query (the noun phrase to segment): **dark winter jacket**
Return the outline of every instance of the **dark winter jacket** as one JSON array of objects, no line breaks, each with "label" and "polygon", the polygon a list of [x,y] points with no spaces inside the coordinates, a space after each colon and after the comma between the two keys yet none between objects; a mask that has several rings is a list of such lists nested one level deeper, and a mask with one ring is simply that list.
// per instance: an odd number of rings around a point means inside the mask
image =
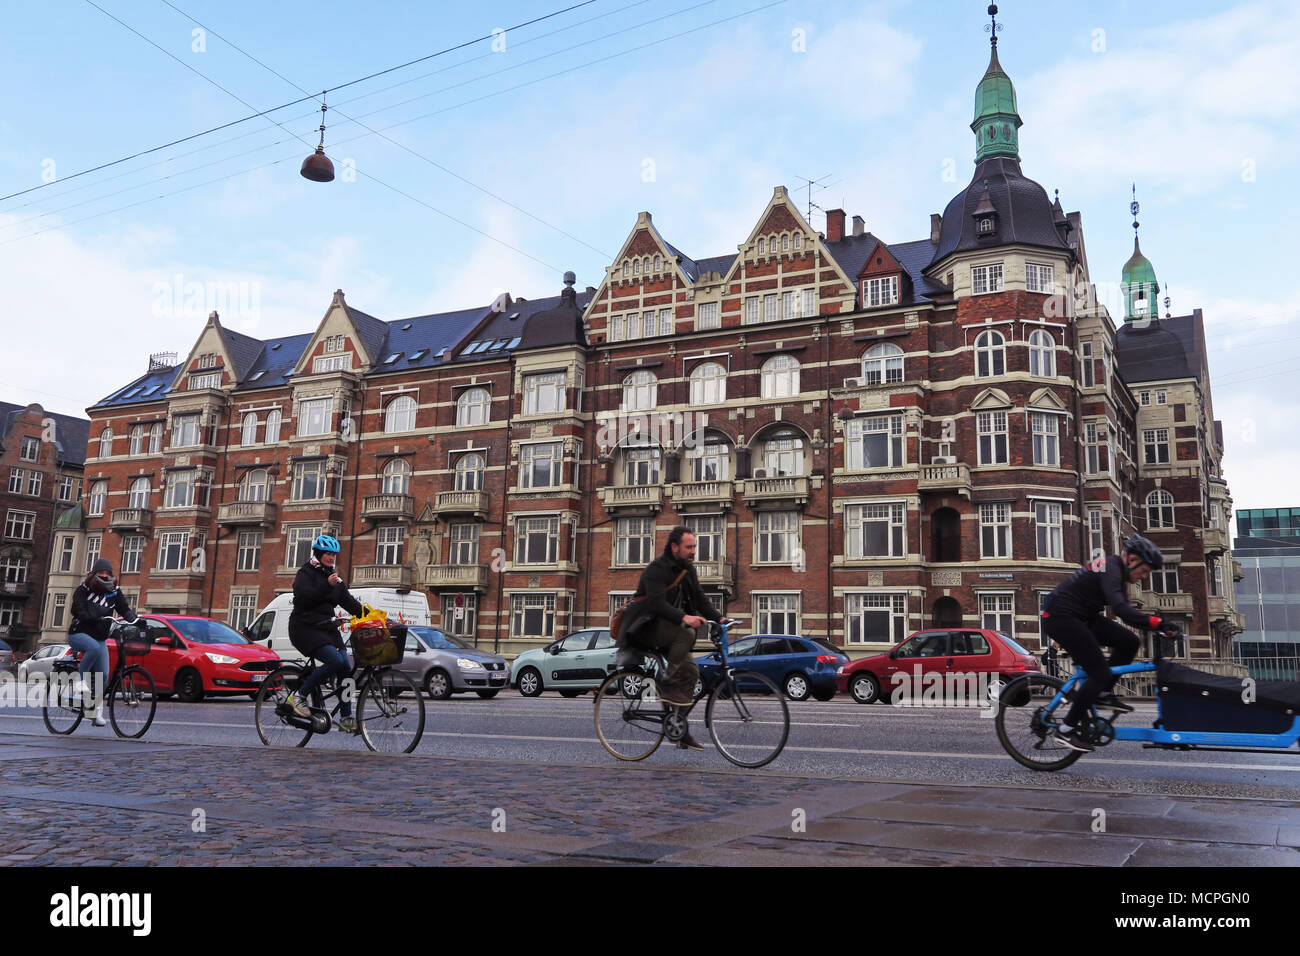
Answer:
[{"label": "dark winter jacket", "polygon": [[1045,602],[1044,608],[1051,616],[1090,618],[1102,613],[1108,605],[1123,622],[1135,627],[1156,626],[1152,616],[1133,607],[1127,596],[1127,575],[1123,560],[1120,556],[1110,555],[1103,562],[1095,561],[1080,568],[1052,591]]},{"label": "dark winter jacket", "polygon": [[309,656],[324,645],[332,645],[342,651],[344,647],[335,618],[335,607],[341,607],[354,615],[362,615],[362,605],[341,582],[335,585],[329,584],[328,579],[335,571],[311,559],[299,569],[295,577],[293,609],[289,619],[289,640],[298,651]]},{"label": "dark winter jacket", "polygon": [[112,619],[115,614],[127,621],[134,621],[137,616],[119,589],[107,595],[95,595],[84,582],[74,593],[72,604],[72,617],[68,630],[69,634],[83,633],[102,643],[109,637]]},{"label": "dark winter jacket", "polygon": [[[693,562],[677,560],[667,555],[661,555],[646,567],[642,574],[634,597],[645,596],[644,600],[639,601],[626,613],[620,636],[635,639],[638,632],[650,633],[653,619],[658,618],[680,626],[686,614],[695,614],[713,621],[720,621],[722,617],[708,600],[700,587]],[[685,574],[676,586],[671,585],[684,569]]]}]

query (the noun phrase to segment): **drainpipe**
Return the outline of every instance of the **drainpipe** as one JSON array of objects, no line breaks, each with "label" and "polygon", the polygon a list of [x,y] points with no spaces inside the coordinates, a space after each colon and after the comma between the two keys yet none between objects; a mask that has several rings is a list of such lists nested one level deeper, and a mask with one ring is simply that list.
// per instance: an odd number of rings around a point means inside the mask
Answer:
[{"label": "drainpipe", "polygon": [[[215,590],[217,559],[220,543],[221,528],[218,523],[213,538],[213,567],[208,575],[209,583],[207,606],[205,610],[205,616],[210,617],[213,605]],[[228,401],[225,431],[226,439],[225,443],[226,453],[222,455],[221,478],[216,488],[224,488],[229,458],[228,451],[230,444],[230,429],[233,410],[233,403]],[[210,489],[209,500],[209,508],[213,506]],[[220,500],[216,506],[219,515]]]},{"label": "drainpipe", "polygon": [[353,558],[355,554],[355,545],[357,518],[357,497],[359,492],[360,474],[360,464],[362,457],[362,439],[366,396],[367,392],[363,384],[362,388],[355,435],[356,439],[356,459],[355,466],[356,470],[353,479],[353,491],[351,509],[352,531],[352,546],[349,550],[348,564],[346,569],[348,581],[352,579]]},{"label": "drainpipe", "polygon": [[832,639],[833,582],[832,578],[831,541],[833,530],[832,474],[833,470],[833,399],[831,398],[830,343],[829,321],[823,318],[824,379],[826,394],[826,429],[823,437],[825,460],[823,476],[827,507],[826,542],[827,546],[825,602],[826,612],[825,624],[827,641]]}]

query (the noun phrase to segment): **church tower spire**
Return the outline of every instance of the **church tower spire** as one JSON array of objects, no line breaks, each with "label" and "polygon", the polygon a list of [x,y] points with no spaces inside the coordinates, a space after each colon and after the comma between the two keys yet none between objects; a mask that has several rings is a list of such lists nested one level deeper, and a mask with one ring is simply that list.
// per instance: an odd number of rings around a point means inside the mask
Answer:
[{"label": "church tower spire", "polygon": [[984,27],[991,36],[991,58],[987,69],[976,90],[974,117],[970,127],[976,136],[977,146],[976,163],[995,156],[1007,156],[1019,162],[1018,130],[1022,123],[1017,111],[1014,86],[999,62],[997,52],[997,35],[1003,26],[996,21],[997,4],[990,4],[988,11],[992,22]]},{"label": "church tower spire", "polygon": [[1130,211],[1134,218],[1132,225],[1135,231],[1134,253],[1123,267],[1121,285],[1125,300],[1125,321],[1159,319],[1158,295],[1159,287],[1153,266],[1140,250],[1138,235],[1139,224],[1137,217],[1140,207],[1136,199],[1135,184],[1133,184],[1133,198],[1130,205]]}]

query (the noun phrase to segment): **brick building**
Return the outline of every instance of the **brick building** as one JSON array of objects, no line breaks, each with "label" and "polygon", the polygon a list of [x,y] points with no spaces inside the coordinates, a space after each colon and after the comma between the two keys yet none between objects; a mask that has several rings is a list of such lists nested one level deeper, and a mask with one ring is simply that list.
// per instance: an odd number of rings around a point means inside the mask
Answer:
[{"label": "brick building", "polygon": [[[856,652],[884,648],[919,627],[965,624],[996,628],[1038,647],[1040,599],[1094,550],[1106,550],[1146,523],[1145,494],[1172,490],[1180,531],[1156,539],[1182,550],[1170,613],[1185,617],[1195,653],[1209,653],[1227,625],[1207,604],[1204,579],[1210,501],[1227,508],[1218,425],[1213,423],[1199,314],[1158,324],[1155,335],[1200,336],[1178,368],[1126,366],[1125,349],[1140,351],[1136,327],[1119,330],[1094,293],[1079,219],[1020,171],[1015,89],[997,61],[996,34],[990,64],[976,91],[976,172],[919,240],[894,242],[871,233],[862,218],[832,209],[820,234],[778,186],[732,254],[696,259],[674,247],[642,212],[597,287],[533,301],[506,295],[479,309],[385,321],[354,309],[338,291],[315,331],[263,342],[223,328],[215,312],[180,365],[151,371],[94,406],[87,488],[87,525],[122,569],[124,586],[151,610],[189,611],[245,623],[291,580],[317,532],[338,534],[350,584],[426,588],[444,628],[511,654],[607,617],[678,522],[697,531],[701,581],[715,602],[750,631],[823,635]],[[1151,413],[1132,383],[1170,383],[1176,461],[1143,462],[1139,444]],[[1125,269],[1132,298],[1154,303],[1155,277]]]},{"label": "brick building", "polygon": [[57,616],[66,630],[66,595],[61,603],[56,595],[47,607],[47,584],[51,571],[56,569],[61,561],[73,559],[57,550],[52,532],[54,524],[76,508],[82,493],[81,484],[89,421],[46,412],[40,404],[21,406],[0,402],[0,506],[4,522],[0,551],[0,636],[22,655],[30,652],[38,642],[44,618]]}]

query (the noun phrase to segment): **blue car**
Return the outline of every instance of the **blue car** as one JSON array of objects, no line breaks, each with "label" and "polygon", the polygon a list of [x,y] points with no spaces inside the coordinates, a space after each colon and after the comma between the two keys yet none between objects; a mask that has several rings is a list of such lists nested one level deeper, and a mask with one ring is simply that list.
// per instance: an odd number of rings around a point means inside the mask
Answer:
[{"label": "blue car", "polygon": [[[756,635],[737,640],[728,645],[728,657],[735,669],[754,671],[768,678],[792,700],[801,701],[811,696],[820,701],[830,701],[837,693],[837,670],[851,660],[838,649],[824,641],[799,636],[783,635]],[[716,652],[696,658],[703,684],[708,687],[721,666],[720,656]]]}]

